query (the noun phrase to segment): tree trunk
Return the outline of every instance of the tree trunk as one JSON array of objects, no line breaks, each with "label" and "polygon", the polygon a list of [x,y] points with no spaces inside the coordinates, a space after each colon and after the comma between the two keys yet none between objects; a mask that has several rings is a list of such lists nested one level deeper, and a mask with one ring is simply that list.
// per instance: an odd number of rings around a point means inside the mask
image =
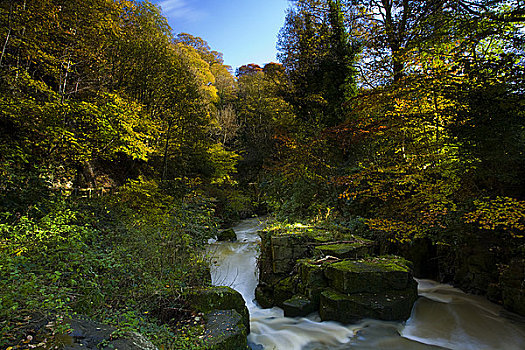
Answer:
[{"label": "tree trunk", "polygon": [[166,138],[164,150],[163,163],[163,171],[161,180],[163,183],[166,179],[167,175],[167,169],[168,153],[169,143],[171,130],[172,126],[172,121],[168,122],[168,129],[166,134]]}]

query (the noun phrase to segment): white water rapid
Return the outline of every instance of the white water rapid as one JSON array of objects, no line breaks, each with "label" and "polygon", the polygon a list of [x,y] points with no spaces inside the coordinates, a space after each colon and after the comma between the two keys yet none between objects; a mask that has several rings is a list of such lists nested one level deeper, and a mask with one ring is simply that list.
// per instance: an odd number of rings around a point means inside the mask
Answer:
[{"label": "white water rapid", "polygon": [[525,350],[525,323],[521,320],[512,320],[502,316],[502,308],[482,298],[466,294],[450,286],[427,280],[419,280],[419,298],[412,311],[412,316],[404,323],[364,320],[358,324],[344,325],[334,322],[320,322],[318,316],[312,315],[307,318],[286,318],[280,308],[260,309],[255,300],[255,290],[258,280],[257,257],[259,253],[257,232],[265,225],[257,219],[249,219],[234,227],[238,242],[210,242],[208,251],[211,261],[212,283],[216,285],[229,286],[241,293],[245,300],[249,310],[251,331],[248,340],[252,349],[277,350],[341,350],[345,349],[390,350],[422,350],[439,349],[462,350]]}]

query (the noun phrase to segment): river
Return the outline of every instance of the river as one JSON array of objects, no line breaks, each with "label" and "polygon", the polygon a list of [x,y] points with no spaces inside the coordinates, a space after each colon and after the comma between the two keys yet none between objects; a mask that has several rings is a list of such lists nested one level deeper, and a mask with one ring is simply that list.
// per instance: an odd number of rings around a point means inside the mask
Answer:
[{"label": "river", "polygon": [[258,281],[257,259],[259,252],[257,231],[263,228],[264,224],[259,219],[248,219],[234,227],[238,242],[210,242],[208,251],[210,258],[212,277],[212,284],[220,286],[229,286],[241,293],[249,309],[251,332],[247,338],[252,349],[277,350],[329,350],[360,349],[416,350],[444,349],[459,350],[525,350],[525,323],[502,315],[508,315],[501,307],[489,302],[484,298],[467,294],[453,287],[428,280],[418,280],[418,291],[420,296],[413,309],[411,317],[404,323],[373,320],[364,320],[357,324],[345,325],[334,322],[321,322],[318,315],[311,315],[306,318],[286,318],[280,308],[263,309],[258,306],[255,300],[255,291]]}]

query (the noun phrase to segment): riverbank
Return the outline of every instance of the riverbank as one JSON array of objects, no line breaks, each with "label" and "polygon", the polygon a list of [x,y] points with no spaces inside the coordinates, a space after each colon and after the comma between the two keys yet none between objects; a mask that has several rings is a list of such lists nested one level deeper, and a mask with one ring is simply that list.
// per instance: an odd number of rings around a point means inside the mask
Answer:
[{"label": "riverbank", "polygon": [[212,284],[228,285],[239,291],[243,296],[250,312],[251,330],[248,339],[253,349],[262,348],[296,350],[311,350],[376,349],[381,347],[396,350],[477,349],[520,349],[525,341],[525,323],[506,317],[505,311],[499,306],[489,302],[484,298],[466,294],[450,286],[427,280],[417,280],[419,297],[407,322],[389,322],[367,319],[347,325],[331,322],[321,322],[320,318],[314,314],[307,317],[285,317],[282,308],[261,308],[255,301],[255,288],[258,282],[258,270],[253,263],[259,253],[258,246],[260,239],[257,231],[261,228],[256,220],[252,219],[242,223],[235,228],[238,240],[234,242],[215,242],[208,249],[212,258]]},{"label": "riverbank", "polygon": [[[197,197],[178,203],[151,188],[146,192],[139,188],[123,187],[118,195],[89,200],[71,200],[67,198],[53,197],[35,207],[28,213],[6,216],[0,224],[0,348],[23,349],[30,347],[37,349],[63,345],[70,341],[62,336],[70,333],[71,320],[76,320],[79,315],[95,323],[105,324],[110,329],[104,337],[96,336],[97,341],[123,339],[137,331],[158,346],[168,349],[193,348],[202,343],[195,316],[186,304],[181,291],[191,286],[206,286],[210,284],[209,267],[202,254],[206,240],[216,234],[219,223],[206,203]],[[172,310],[168,318],[165,310]]]}]

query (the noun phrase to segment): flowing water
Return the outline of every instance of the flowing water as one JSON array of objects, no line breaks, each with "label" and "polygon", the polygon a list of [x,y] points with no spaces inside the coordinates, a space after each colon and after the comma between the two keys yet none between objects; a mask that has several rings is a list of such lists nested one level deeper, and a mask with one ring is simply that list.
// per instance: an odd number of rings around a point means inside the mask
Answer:
[{"label": "flowing water", "polygon": [[345,325],[334,322],[321,322],[317,314],[304,318],[286,318],[280,308],[260,309],[255,300],[255,289],[258,282],[257,257],[259,253],[257,232],[265,225],[257,219],[249,219],[234,227],[238,238],[238,242],[210,242],[209,253],[211,258],[212,284],[229,286],[241,293],[245,300],[250,313],[251,332],[248,339],[252,349],[276,350],[324,350],[363,349],[413,350],[447,349],[456,350],[525,350],[525,324],[523,320],[504,317],[504,309],[482,298],[466,294],[450,286],[427,280],[419,280],[419,298],[414,307],[410,319],[403,323],[372,320],[364,320],[357,324]]}]

